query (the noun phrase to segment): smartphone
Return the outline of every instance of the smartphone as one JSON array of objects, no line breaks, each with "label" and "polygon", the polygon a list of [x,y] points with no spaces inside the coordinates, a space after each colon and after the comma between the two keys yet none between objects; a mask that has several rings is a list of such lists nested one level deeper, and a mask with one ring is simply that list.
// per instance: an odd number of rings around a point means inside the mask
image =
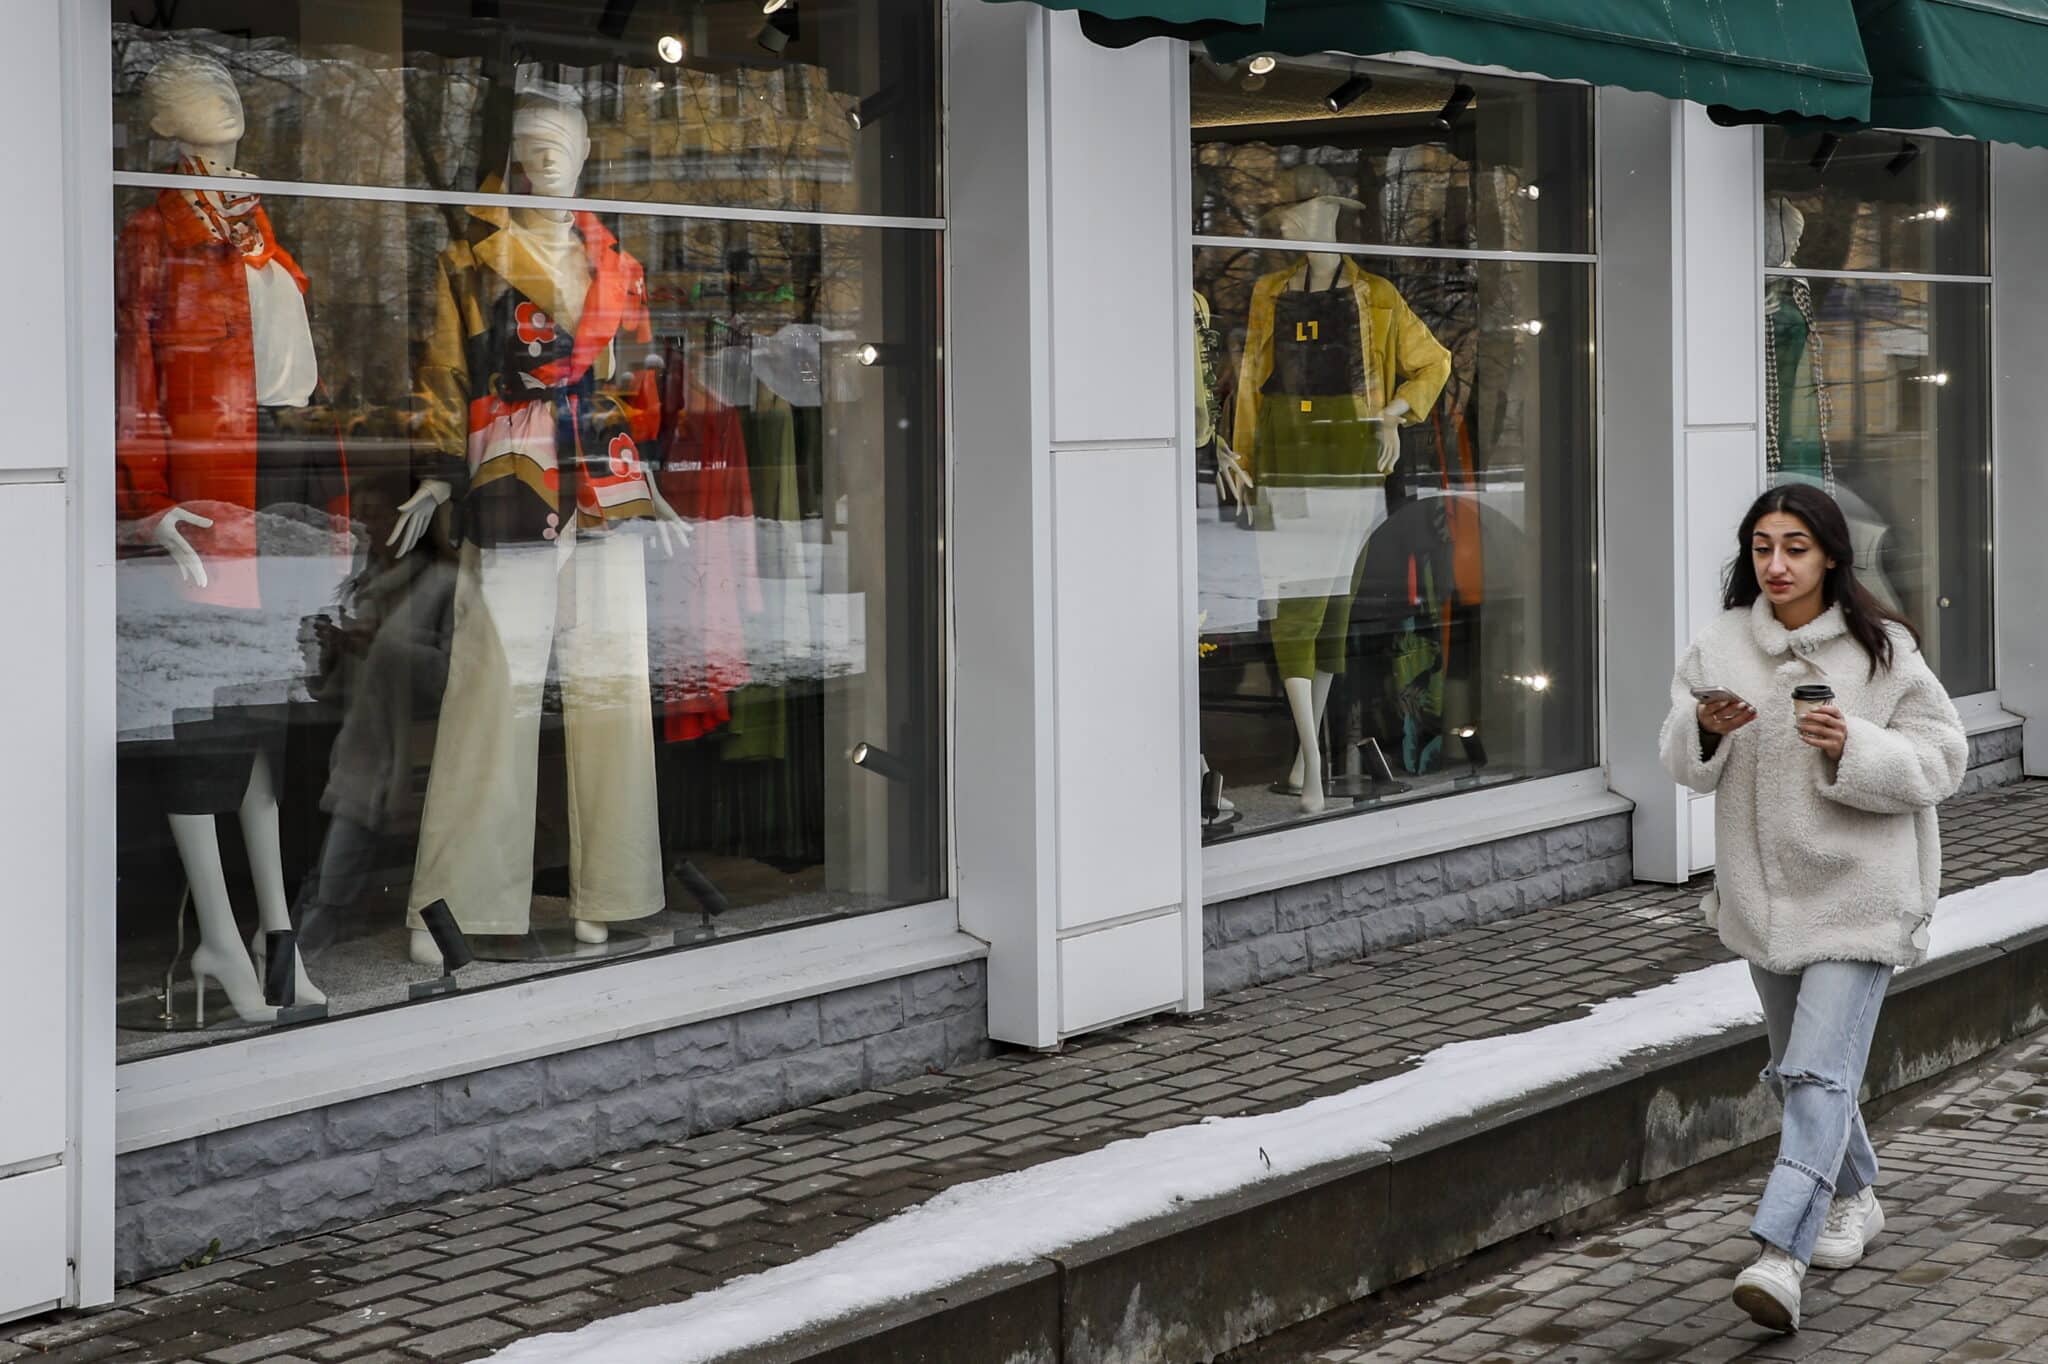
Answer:
[{"label": "smartphone", "polygon": [[1737,694],[1723,687],[1710,686],[1692,688],[1691,693],[1699,702],[1714,704],[1748,704]]}]

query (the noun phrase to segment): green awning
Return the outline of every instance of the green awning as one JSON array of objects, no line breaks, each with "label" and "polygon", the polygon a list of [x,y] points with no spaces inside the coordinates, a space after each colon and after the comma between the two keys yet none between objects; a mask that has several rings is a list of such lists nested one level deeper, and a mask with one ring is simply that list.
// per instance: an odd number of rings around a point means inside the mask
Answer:
[{"label": "green awning", "polygon": [[2048,0],[1854,0],[1873,83],[1869,123],[1901,129],[1936,128],[1973,139],[2048,146]]},{"label": "green awning", "polygon": [[[1863,120],[1868,117],[1871,83],[1854,14],[1859,0],[1039,0],[1050,8],[1081,9],[1084,27],[1096,41],[1118,46],[1160,34],[1205,38],[1212,55],[1226,62],[1264,53],[1300,55],[1330,51],[1369,56],[1403,51],[1639,90],[1768,118]],[[2048,0],[2025,0],[2029,7],[2048,6]]]},{"label": "green awning", "polygon": [[1044,9],[1079,10],[1083,30],[1092,40],[1105,46],[1122,47],[1158,35],[1198,40],[1225,33],[1256,31],[1265,18],[1268,0],[1038,0]]},{"label": "green awning", "polygon": [[1225,61],[1265,52],[1292,54],[1335,51],[1364,56],[1403,51],[1643,91],[1699,103],[1794,117],[1859,119],[1868,116],[1871,81],[1850,0],[1474,0],[1269,0],[1264,24],[1255,32],[1220,35],[1209,40],[1210,52]]}]

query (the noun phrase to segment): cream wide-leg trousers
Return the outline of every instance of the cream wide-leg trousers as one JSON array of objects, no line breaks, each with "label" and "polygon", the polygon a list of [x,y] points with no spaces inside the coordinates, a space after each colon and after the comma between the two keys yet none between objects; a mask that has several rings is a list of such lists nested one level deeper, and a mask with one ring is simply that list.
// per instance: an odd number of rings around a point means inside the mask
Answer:
[{"label": "cream wide-leg trousers", "polygon": [[658,912],[664,904],[649,689],[644,541],[620,531],[577,539],[571,530],[558,543],[462,549],[455,596],[451,655],[423,814],[407,922],[419,929],[421,908],[445,898],[465,934],[520,935],[530,930],[538,748],[543,689],[552,648],[559,672],[566,745],[572,915],[588,921],[630,920]]}]

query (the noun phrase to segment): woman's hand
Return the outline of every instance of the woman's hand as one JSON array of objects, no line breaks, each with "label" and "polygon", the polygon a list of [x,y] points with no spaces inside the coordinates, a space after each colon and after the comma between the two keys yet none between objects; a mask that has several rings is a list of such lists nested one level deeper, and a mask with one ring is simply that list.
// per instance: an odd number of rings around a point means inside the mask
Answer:
[{"label": "woman's hand", "polygon": [[1846,718],[1837,707],[1829,705],[1817,708],[1798,721],[1797,728],[1802,740],[1831,759],[1840,761],[1847,741]]},{"label": "woman's hand", "polygon": [[1724,702],[1701,702],[1698,707],[1698,724],[1702,731],[1720,737],[1731,735],[1757,718],[1755,710],[1746,702],[1737,700]]}]

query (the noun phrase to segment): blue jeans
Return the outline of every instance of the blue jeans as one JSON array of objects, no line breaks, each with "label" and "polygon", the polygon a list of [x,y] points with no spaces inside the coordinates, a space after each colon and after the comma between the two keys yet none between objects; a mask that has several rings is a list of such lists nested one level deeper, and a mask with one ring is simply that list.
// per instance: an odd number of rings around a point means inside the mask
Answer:
[{"label": "blue jeans", "polygon": [[1751,973],[1764,1010],[1772,1059],[1763,1076],[1784,1107],[1779,1153],[1751,1227],[1752,1235],[1808,1264],[1833,1197],[1853,1195],[1876,1182],[1877,1159],[1856,1103],[1874,1030],[1894,968],[1872,962],[1818,962],[1795,974],[1777,974],[1752,966]]}]

